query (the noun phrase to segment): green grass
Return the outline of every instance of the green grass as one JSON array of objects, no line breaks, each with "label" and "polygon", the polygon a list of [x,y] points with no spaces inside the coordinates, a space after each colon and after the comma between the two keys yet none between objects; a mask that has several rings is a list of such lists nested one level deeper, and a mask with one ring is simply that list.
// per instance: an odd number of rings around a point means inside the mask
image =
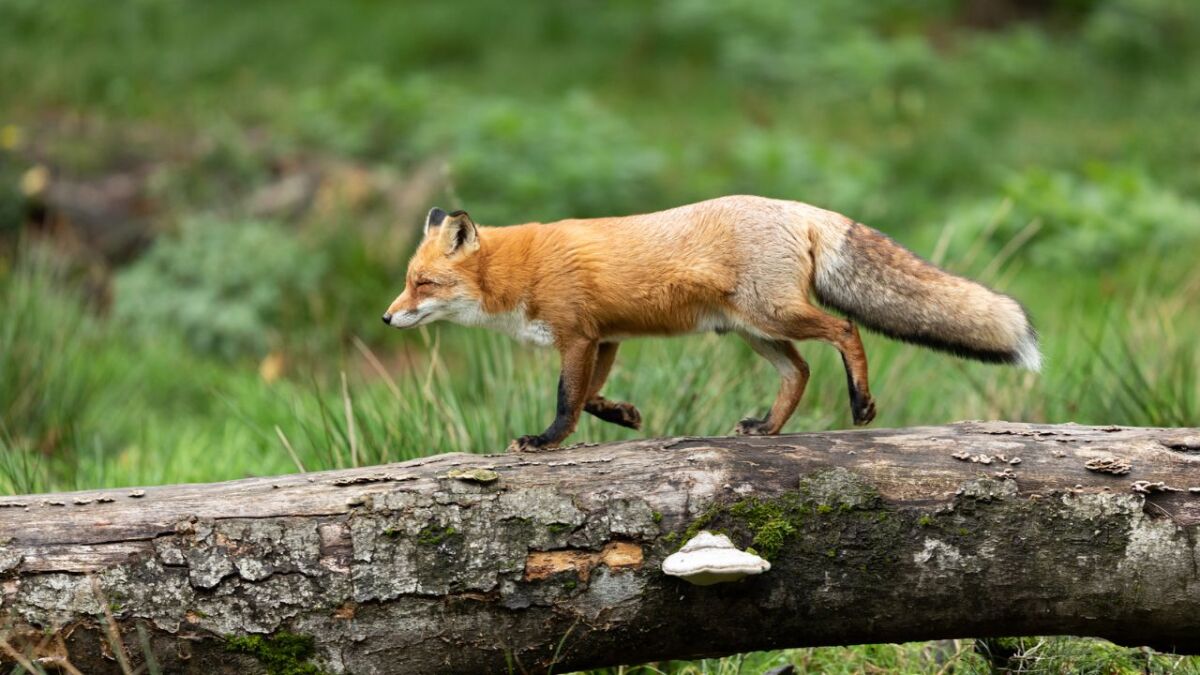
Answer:
[{"label": "green grass", "polygon": [[995,672],[1083,674],[1091,675],[1148,673],[1159,674],[1200,672],[1196,659],[1155,653],[1148,650],[1122,648],[1101,640],[1070,638],[1007,638],[982,641],[955,640],[921,643],[866,645],[849,648],[825,647],[764,652],[692,662],[670,662],[588,671],[592,675],[752,675],[790,664],[800,673],[840,675],[879,673],[982,675]]},{"label": "green grass", "polygon": [[[581,9],[559,3],[333,4],[302,0],[286,5],[145,0],[104,7],[81,0],[0,0],[0,83],[0,122],[0,493],[217,480],[380,463],[451,451],[497,452],[516,436],[541,430],[553,416],[556,358],[493,335],[440,325],[403,335],[378,324],[379,313],[399,290],[421,208],[466,207],[484,224],[643,211],[738,191],[794,198],[839,210],[880,229],[957,273],[986,281],[1023,301],[1041,332],[1047,368],[1039,375],[972,363],[865,335],[880,428],[988,418],[1105,424],[1200,426],[1199,275],[1193,261],[1200,237],[1195,111],[1200,104],[1200,9],[1185,0],[1063,0],[1042,16],[991,31],[972,30],[961,2],[701,2],[613,3]],[[646,425],[640,434],[584,417],[574,441],[727,433],[739,418],[766,410],[778,385],[773,370],[734,337],[697,336],[625,343],[606,394],[638,404]],[[155,247],[132,262],[111,266],[51,225],[33,227],[40,205],[22,193],[23,176],[37,166],[76,181],[127,170],[142,180]],[[984,672],[983,650],[961,642],[791,650],[609,672],[750,673],[791,662],[804,672]],[[1194,663],[1089,640],[1030,638],[1003,648],[1013,670],[1044,672],[1186,672]],[[788,432],[850,427],[842,366],[832,347],[801,344],[814,374]],[[295,216],[260,217],[246,206],[255,190],[302,169],[326,177],[311,209]],[[330,197],[333,176],[348,168],[369,176],[366,199]],[[400,193],[416,193],[414,213],[397,213]],[[440,178],[420,188],[423,172]]]}]

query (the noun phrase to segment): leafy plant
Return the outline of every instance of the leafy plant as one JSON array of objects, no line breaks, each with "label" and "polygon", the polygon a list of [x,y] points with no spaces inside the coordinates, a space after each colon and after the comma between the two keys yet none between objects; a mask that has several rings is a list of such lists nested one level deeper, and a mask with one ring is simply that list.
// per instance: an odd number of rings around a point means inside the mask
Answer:
[{"label": "leafy plant", "polygon": [[969,206],[955,218],[963,223],[966,239],[971,240],[990,229],[996,242],[1008,243],[1036,222],[1036,229],[1028,246],[1028,260],[1036,264],[1057,268],[1110,268],[1128,257],[1130,251],[1165,251],[1200,240],[1200,203],[1161,186],[1144,173],[1126,166],[1093,164],[1080,174],[1034,168],[1010,175],[1002,188],[1012,208],[1002,209],[999,222],[991,222],[997,212],[996,200],[984,200]]},{"label": "leafy plant", "polygon": [[1109,0],[1097,3],[1083,30],[1083,41],[1110,64],[1123,69],[1140,70],[1150,67],[1173,69],[1183,62],[1179,56],[1196,50],[1194,36],[1200,27],[1194,8],[1188,0]]},{"label": "leafy plant", "polygon": [[542,104],[501,100],[477,103],[464,99],[434,133],[451,149],[450,172],[453,187],[463,202],[482,217],[498,224],[635,212],[654,205],[663,157],[651,144],[588,96],[576,93],[557,103]]},{"label": "leafy plant", "polygon": [[847,212],[861,212],[883,183],[883,170],[881,165],[839,147],[817,143],[783,129],[750,129],[733,137],[728,160],[722,163],[727,173],[730,191],[784,198],[793,198]]},{"label": "leafy plant", "polygon": [[295,110],[285,117],[295,129],[300,143],[326,148],[343,155],[403,163],[412,160],[415,152],[415,135],[428,118],[437,100],[445,94],[424,78],[391,78],[379,67],[365,66],[354,70],[332,87],[313,87],[300,92]]},{"label": "leafy plant", "polygon": [[244,355],[262,355],[290,322],[303,316],[308,294],[314,290],[325,265],[320,252],[311,251],[278,225],[262,222],[225,222],[206,218],[186,221],[178,234],[161,238],[143,258],[117,276],[115,287],[115,318],[146,334],[181,334],[195,350],[231,358]]}]

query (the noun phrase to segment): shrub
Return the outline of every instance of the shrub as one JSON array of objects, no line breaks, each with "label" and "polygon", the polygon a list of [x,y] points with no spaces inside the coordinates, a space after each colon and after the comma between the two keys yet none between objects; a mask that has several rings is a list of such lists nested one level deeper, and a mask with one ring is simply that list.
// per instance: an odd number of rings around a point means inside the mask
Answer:
[{"label": "shrub", "polygon": [[636,211],[655,206],[663,158],[646,139],[640,138],[624,121],[598,106],[594,100],[584,95],[569,95],[564,101],[546,104],[506,101],[459,106],[430,133],[445,139],[452,150],[451,175],[455,189],[465,205],[489,221],[499,223],[607,215]]},{"label": "shrub", "polygon": [[303,318],[308,294],[313,291],[324,269],[323,255],[306,249],[298,239],[277,225],[261,222],[229,222],[203,219],[187,221],[177,235],[161,238],[142,259],[119,274],[115,284],[115,316],[136,331],[151,334],[180,333],[195,350],[229,358],[245,355],[262,355],[290,322]]},{"label": "shrub", "polygon": [[[1001,244],[1009,241],[1036,219],[1040,226],[1028,245],[1027,259],[1038,265],[1100,268],[1114,265],[1135,252],[1162,252],[1200,238],[1200,204],[1159,185],[1144,173],[1135,169],[1097,164],[1078,174],[1033,168],[1013,175],[1005,181],[1003,192],[1011,203],[1011,209],[1002,210],[995,228],[995,240]],[[995,200],[990,199],[967,206],[959,215],[959,221],[973,239],[985,230],[997,212]]]},{"label": "shrub", "polygon": [[1200,14],[1191,0],[1108,0],[1099,4],[1089,17],[1083,29],[1083,44],[1110,63],[1136,70],[1149,67],[1172,68],[1187,62],[1182,56],[1195,52],[1195,36],[1200,27]]},{"label": "shrub", "polygon": [[[807,83],[823,85],[836,81],[836,87],[823,86],[812,93],[818,97],[840,92],[850,98],[879,86],[894,87],[926,79],[936,72],[935,55],[923,39],[902,34],[888,39],[878,33],[912,21],[904,2],[847,3],[830,0],[796,3],[786,0],[710,3],[699,0],[672,0],[661,5],[658,27],[669,46],[715,66],[721,73],[736,80],[775,85]],[[933,6],[917,13],[935,15],[944,10]]]},{"label": "shrub", "polygon": [[809,202],[815,205],[865,217],[862,213],[865,204],[882,185],[882,166],[854,155],[837,147],[815,143],[785,130],[750,129],[733,138],[728,161],[722,163],[729,172],[728,185],[731,191]]},{"label": "shrub", "polygon": [[634,133],[628,124],[581,93],[546,102],[517,101],[501,97],[476,98],[453,86],[437,86],[425,79],[391,80],[379,69],[367,68],[356,71],[332,89],[314,89],[305,93],[288,123],[301,141],[359,157],[404,165],[420,157],[446,155],[454,192],[462,204],[487,221],[500,224],[527,220],[610,214],[652,206],[664,158],[648,142]]},{"label": "shrub", "polygon": [[430,81],[418,78],[399,80],[388,77],[380,68],[363,67],[352,71],[332,87],[314,87],[299,95],[295,111],[286,115],[288,123],[303,143],[327,148],[335,152],[368,159],[385,160],[403,163],[412,159],[414,136],[421,124],[428,122],[437,92]]}]

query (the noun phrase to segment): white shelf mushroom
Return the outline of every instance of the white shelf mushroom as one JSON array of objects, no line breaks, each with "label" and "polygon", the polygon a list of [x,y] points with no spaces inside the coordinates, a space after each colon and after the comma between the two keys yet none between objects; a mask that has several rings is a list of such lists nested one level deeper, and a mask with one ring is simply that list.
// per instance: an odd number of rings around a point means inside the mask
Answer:
[{"label": "white shelf mushroom", "polygon": [[726,535],[715,535],[707,531],[702,531],[682,546],[679,551],[669,556],[663,561],[662,569],[665,574],[679,577],[695,585],[703,586],[739,580],[750,575],[760,574],[770,569],[770,563],[757,555],[739,550]]}]

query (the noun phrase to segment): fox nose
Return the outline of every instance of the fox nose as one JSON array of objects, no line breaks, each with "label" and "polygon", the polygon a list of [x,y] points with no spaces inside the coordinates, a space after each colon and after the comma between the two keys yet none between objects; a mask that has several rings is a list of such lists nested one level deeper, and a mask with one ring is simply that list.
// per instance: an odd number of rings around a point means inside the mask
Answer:
[{"label": "fox nose", "polygon": [[383,323],[391,325],[390,324],[390,320],[391,322],[392,315],[388,313],[386,313],[382,315],[382,319]]}]

